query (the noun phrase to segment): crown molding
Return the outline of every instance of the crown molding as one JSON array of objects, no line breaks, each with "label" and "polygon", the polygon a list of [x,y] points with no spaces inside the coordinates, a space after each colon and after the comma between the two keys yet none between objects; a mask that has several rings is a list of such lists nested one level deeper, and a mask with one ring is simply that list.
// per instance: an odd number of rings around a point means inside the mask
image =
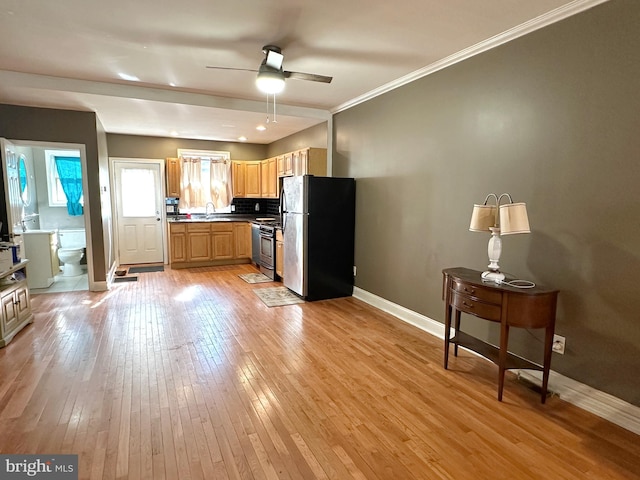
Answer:
[{"label": "crown molding", "polygon": [[610,0],[576,0],[557,8],[501,33],[487,39],[395,80],[348,101],[332,109],[331,113],[335,114],[348,109],[412,82],[479,54],[485,52],[523,36],[594,7]]}]

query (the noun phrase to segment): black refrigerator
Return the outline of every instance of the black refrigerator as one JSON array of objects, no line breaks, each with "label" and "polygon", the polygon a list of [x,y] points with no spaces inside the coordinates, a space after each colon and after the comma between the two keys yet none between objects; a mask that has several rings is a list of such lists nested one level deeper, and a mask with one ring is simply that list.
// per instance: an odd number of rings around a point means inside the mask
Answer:
[{"label": "black refrigerator", "polygon": [[305,176],[284,177],[281,195],[281,205],[284,251],[284,285],[301,297],[310,301],[349,296],[353,293],[354,242],[355,232],[355,180],[351,178]]}]

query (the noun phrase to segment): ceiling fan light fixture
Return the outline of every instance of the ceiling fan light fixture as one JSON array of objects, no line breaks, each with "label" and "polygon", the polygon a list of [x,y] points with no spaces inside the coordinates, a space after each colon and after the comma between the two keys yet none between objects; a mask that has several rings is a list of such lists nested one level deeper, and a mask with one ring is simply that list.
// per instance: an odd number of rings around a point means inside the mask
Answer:
[{"label": "ceiling fan light fixture", "polygon": [[257,88],[264,93],[269,94],[276,94],[282,92],[284,89],[285,84],[284,73],[280,70],[274,70],[262,64],[258,73],[256,80]]}]

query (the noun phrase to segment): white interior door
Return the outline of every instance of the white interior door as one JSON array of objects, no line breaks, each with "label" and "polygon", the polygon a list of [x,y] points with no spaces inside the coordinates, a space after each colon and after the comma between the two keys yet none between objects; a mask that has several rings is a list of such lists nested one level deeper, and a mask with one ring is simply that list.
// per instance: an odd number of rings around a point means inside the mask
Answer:
[{"label": "white interior door", "polygon": [[125,160],[117,160],[113,162],[114,174],[118,250],[120,264],[161,263],[164,259],[162,209],[163,198],[161,178],[161,161],[150,161],[140,162]]},{"label": "white interior door", "polygon": [[7,230],[9,235],[18,234],[21,232],[21,222],[23,218],[23,203],[21,194],[18,165],[18,157],[15,151],[15,145],[6,139],[0,139],[0,143],[2,154],[2,161],[4,176],[5,201],[7,206]]}]

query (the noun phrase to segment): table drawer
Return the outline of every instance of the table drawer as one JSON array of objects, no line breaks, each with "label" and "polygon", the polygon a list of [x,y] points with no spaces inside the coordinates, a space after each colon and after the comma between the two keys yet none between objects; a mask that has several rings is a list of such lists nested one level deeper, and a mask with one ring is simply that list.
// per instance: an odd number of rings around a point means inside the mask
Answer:
[{"label": "table drawer", "polygon": [[500,322],[501,310],[500,305],[493,304],[480,301],[475,298],[468,295],[463,295],[453,291],[451,304],[458,310],[467,313],[492,321]]},{"label": "table drawer", "polygon": [[484,302],[499,304],[502,302],[502,293],[494,288],[478,286],[468,283],[456,280],[452,280],[452,288],[454,292],[458,292],[475,298]]}]

